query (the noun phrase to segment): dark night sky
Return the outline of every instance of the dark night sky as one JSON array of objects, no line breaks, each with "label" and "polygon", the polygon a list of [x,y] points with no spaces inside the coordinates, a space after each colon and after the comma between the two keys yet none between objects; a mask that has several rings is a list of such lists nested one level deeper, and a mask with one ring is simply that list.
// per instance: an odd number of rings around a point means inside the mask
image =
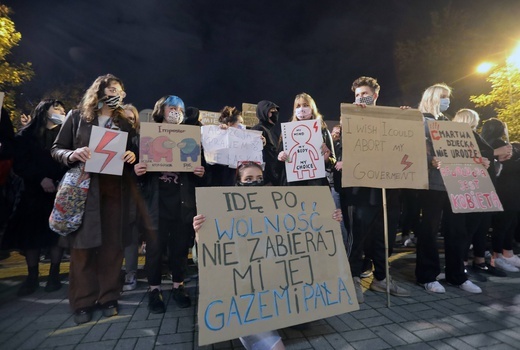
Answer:
[{"label": "dark night sky", "polygon": [[[484,24],[494,31],[489,15],[518,16],[520,1],[446,0],[372,0],[360,1],[338,0],[243,1],[87,0],[10,0],[2,2],[13,9],[12,19],[22,35],[21,45],[13,50],[13,60],[21,62],[32,61],[36,74],[35,78],[21,89],[25,95],[36,101],[47,91],[60,84],[81,81],[85,89],[99,75],[111,72],[124,81],[128,96],[125,101],[134,103],[139,109],[152,108],[155,101],[166,93],[178,95],[189,105],[216,111],[227,105],[241,106],[242,102],[255,103],[262,99],[272,100],[282,107],[282,120],[290,115],[294,96],[302,90],[312,95],[326,119],[338,119],[340,102],[352,102],[351,82],[361,74],[377,77],[382,86],[379,105],[417,105],[418,100],[407,100],[399,86],[393,52],[396,40],[416,39],[430,30],[430,12],[452,3],[469,11],[475,18],[474,24]],[[519,35],[520,31],[513,33],[497,33],[494,40],[506,46],[505,35]],[[474,28],[468,28],[468,35],[472,35]],[[425,88],[436,81],[423,83]],[[461,68],[461,77],[468,71]],[[446,80],[440,75],[437,82]]]}]

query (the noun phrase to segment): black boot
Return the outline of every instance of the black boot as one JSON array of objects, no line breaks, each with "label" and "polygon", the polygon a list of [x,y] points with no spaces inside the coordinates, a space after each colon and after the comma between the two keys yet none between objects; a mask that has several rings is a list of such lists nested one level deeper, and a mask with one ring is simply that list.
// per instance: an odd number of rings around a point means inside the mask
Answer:
[{"label": "black boot", "polygon": [[60,279],[59,272],[60,265],[58,264],[51,264],[50,269],[48,280],[46,285],[44,289],[46,293],[47,292],[52,292],[60,289],[62,286]]},{"label": "black boot", "polygon": [[28,270],[29,273],[27,278],[26,279],[22,284],[19,289],[17,293],[17,296],[21,297],[29,295],[34,293],[37,289],[39,285],[38,280],[38,266],[34,266],[36,267],[29,267]]}]

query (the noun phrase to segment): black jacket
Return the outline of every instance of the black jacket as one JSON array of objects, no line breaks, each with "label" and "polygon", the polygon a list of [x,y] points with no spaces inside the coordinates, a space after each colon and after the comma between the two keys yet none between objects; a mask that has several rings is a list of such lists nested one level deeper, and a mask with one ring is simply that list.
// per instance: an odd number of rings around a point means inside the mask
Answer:
[{"label": "black jacket", "polygon": [[269,101],[263,100],[258,103],[256,113],[259,123],[252,127],[252,130],[257,130],[262,131],[262,135],[266,140],[266,144],[263,149],[263,160],[265,164],[264,176],[264,180],[267,185],[279,185],[280,178],[279,174],[276,170],[277,158],[278,153],[277,150],[277,139],[273,129],[275,125],[269,121],[268,115],[270,108],[279,108],[277,105]]}]

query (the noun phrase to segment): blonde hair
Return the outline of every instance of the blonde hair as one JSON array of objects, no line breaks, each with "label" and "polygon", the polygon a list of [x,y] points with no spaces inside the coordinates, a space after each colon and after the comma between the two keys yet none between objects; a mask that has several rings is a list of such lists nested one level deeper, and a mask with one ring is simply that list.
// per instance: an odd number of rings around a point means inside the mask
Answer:
[{"label": "blonde hair", "polygon": [[440,101],[441,97],[445,92],[449,96],[451,95],[452,89],[447,85],[443,83],[439,83],[431,86],[426,89],[423,94],[421,101],[419,105],[419,110],[423,113],[429,113],[433,115],[437,118],[444,115],[440,111]]},{"label": "blonde hair", "polygon": [[465,123],[469,124],[474,131],[477,127],[480,119],[478,114],[476,111],[469,109],[460,109],[456,114],[453,119],[454,122]]},{"label": "blonde hair", "polygon": [[293,109],[293,113],[292,117],[290,121],[292,122],[294,121],[298,121],[295,110],[299,99],[301,98],[302,99],[310,106],[312,111],[312,115],[311,119],[315,119],[320,120],[322,127],[326,127],[326,125],[323,119],[323,117],[318,110],[318,109],[314,100],[309,94],[305,93],[301,93],[297,95],[296,96],[294,102]]}]

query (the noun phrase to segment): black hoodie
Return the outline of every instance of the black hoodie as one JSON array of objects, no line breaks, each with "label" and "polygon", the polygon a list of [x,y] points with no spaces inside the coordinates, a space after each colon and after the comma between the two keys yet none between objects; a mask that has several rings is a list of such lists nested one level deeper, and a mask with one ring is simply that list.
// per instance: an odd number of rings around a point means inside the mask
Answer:
[{"label": "black hoodie", "polygon": [[274,124],[269,121],[268,114],[270,109],[274,107],[278,110],[280,109],[274,102],[263,100],[258,103],[256,111],[257,118],[259,119],[259,123],[252,127],[252,130],[257,130],[262,131],[262,135],[266,139],[266,143],[263,149],[263,160],[265,164],[264,176],[264,180],[267,185],[279,185],[279,175],[275,170],[277,162],[277,145],[278,143],[273,128],[278,121],[274,119]]}]

